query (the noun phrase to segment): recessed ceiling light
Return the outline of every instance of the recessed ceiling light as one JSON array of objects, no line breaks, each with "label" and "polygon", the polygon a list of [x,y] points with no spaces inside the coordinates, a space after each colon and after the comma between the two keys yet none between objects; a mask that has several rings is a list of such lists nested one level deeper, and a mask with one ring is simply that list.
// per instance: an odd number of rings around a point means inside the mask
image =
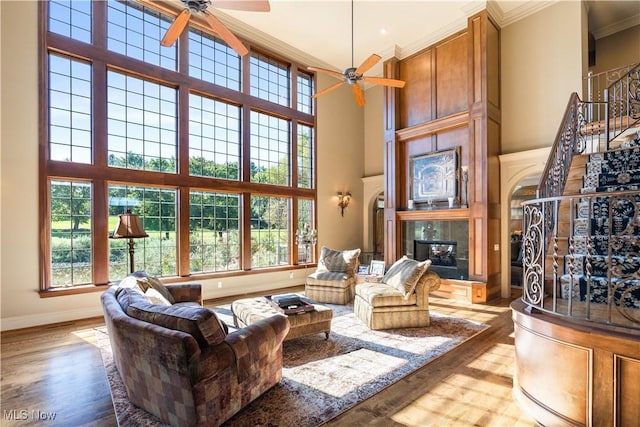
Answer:
[{"label": "recessed ceiling light", "polygon": [[387,33],[387,29],[383,27],[384,28],[380,28],[379,30],[379,34],[382,35],[386,35]]}]

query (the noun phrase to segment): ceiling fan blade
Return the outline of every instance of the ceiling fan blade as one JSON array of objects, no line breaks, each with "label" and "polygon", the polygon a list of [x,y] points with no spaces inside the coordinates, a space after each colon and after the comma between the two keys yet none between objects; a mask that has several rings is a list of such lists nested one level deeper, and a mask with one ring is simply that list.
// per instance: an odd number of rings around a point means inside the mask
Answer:
[{"label": "ceiling fan blade", "polygon": [[191,15],[190,9],[184,9],[176,18],[168,29],[161,42],[161,46],[169,47],[173,45],[184,29]]},{"label": "ceiling fan blade", "polygon": [[217,18],[206,10],[202,12],[206,20],[209,25],[214,31],[217,34],[233,49],[241,56],[247,55],[248,50],[240,40]]},{"label": "ceiling fan blade", "polygon": [[373,67],[376,63],[380,61],[381,57],[377,54],[373,54],[367,58],[356,70],[355,72],[357,75],[361,75]]},{"label": "ceiling fan blade", "polygon": [[358,106],[363,107],[365,104],[365,99],[364,94],[359,84],[355,82],[352,86],[354,97]]},{"label": "ceiling fan blade", "polygon": [[330,75],[339,79],[344,80],[344,74],[342,73],[331,70],[321,68],[313,67],[308,67],[306,68],[310,71],[314,71],[319,72]]},{"label": "ceiling fan blade", "polygon": [[270,5],[268,0],[234,0],[236,1],[228,0],[212,0],[212,6],[216,8],[224,9],[245,11],[260,12],[270,12]]},{"label": "ceiling fan blade", "polygon": [[405,82],[400,80],[396,80],[387,78],[369,77],[363,77],[361,81],[387,86],[402,88],[405,86]]},{"label": "ceiling fan blade", "polygon": [[339,87],[344,83],[342,82],[338,82],[318,92],[312,96],[312,98],[316,98],[329,92]]}]

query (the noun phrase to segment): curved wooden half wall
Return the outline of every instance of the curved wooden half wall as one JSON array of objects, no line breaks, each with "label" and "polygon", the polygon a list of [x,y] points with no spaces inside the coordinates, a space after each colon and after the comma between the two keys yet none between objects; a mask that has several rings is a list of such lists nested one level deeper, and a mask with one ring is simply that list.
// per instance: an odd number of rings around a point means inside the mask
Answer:
[{"label": "curved wooden half wall", "polygon": [[515,337],[515,351],[514,396],[522,410],[545,426],[637,426],[640,419],[640,406],[637,401],[640,396],[640,333],[632,335],[597,329],[583,323],[572,323],[562,318],[535,311],[530,313],[524,303],[519,299],[512,303]]}]

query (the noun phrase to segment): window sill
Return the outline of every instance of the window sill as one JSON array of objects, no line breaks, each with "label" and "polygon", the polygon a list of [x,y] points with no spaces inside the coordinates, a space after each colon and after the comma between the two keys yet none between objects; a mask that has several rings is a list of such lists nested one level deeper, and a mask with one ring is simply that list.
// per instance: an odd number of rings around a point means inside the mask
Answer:
[{"label": "window sill", "polygon": [[41,298],[47,298],[52,297],[72,295],[106,291],[109,287],[109,285],[87,285],[83,286],[79,286],[59,288],[52,288],[45,290],[38,291]]}]

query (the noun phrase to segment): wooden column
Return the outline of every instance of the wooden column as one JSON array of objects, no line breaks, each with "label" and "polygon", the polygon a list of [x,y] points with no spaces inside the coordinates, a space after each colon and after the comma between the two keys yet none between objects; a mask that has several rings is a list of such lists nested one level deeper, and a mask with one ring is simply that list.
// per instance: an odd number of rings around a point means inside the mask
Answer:
[{"label": "wooden column", "polygon": [[[385,197],[384,212],[384,257],[385,263],[388,267],[395,261],[399,243],[397,236],[398,231],[396,219],[397,199],[398,190],[397,186],[400,180],[396,179],[398,166],[397,158],[396,129],[397,115],[399,111],[398,102],[397,89],[390,87],[385,87],[384,98],[384,153],[383,157],[384,165],[384,177],[385,181],[384,186]],[[392,58],[384,63],[384,77],[398,79],[398,62],[396,58]]]}]

